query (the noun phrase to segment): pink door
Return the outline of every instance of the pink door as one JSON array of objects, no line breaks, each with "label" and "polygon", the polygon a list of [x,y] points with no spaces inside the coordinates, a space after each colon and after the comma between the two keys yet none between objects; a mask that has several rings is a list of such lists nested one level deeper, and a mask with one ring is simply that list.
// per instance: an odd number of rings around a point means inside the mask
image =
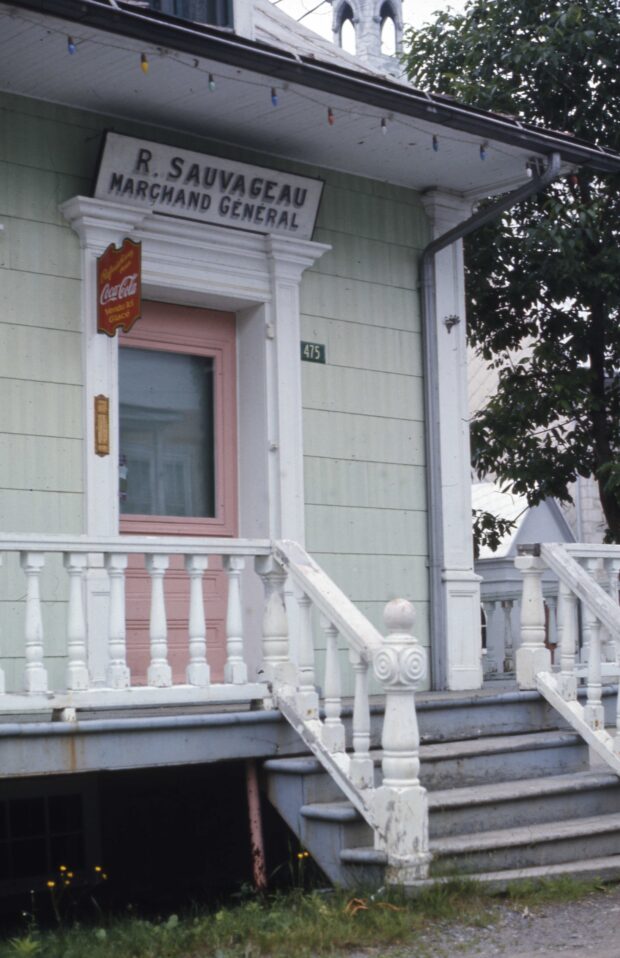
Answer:
[{"label": "pink door", "polygon": [[[121,533],[157,535],[237,536],[235,314],[145,301],[142,317],[128,334],[122,336],[119,357],[119,382]],[[149,631],[150,581],[141,556],[129,563],[127,579],[127,649],[133,684],[145,683],[149,658]],[[181,557],[172,558],[165,579],[169,656],[175,682],[183,682],[188,658],[188,582]],[[225,634],[226,580],[219,559],[211,559],[203,581],[207,624],[207,654],[213,681],[222,681],[225,658]]]}]

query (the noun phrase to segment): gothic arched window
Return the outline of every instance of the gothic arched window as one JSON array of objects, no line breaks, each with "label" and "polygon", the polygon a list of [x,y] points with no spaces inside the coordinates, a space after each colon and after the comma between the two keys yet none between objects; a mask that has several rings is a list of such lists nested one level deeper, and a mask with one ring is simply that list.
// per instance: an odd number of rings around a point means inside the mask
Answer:
[{"label": "gothic arched window", "polygon": [[340,15],[340,22],[338,34],[338,41],[341,48],[354,55],[356,52],[356,35],[355,26],[353,20],[353,12],[351,7],[348,3],[344,3],[341,8]]},{"label": "gothic arched window", "polygon": [[397,44],[396,21],[395,13],[391,3],[385,2],[381,6],[380,13],[381,35],[381,53],[385,55],[395,55],[397,51]]}]

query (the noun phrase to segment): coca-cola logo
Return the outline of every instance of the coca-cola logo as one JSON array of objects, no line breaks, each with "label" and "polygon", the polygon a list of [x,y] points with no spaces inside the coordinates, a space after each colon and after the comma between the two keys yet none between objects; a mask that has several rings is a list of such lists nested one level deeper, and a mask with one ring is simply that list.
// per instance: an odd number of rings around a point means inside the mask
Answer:
[{"label": "coca-cola logo", "polygon": [[113,285],[107,283],[103,286],[100,296],[100,304],[103,306],[111,302],[124,299],[136,295],[137,291],[137,283],[138,273],[127,275],[119,284]]}]

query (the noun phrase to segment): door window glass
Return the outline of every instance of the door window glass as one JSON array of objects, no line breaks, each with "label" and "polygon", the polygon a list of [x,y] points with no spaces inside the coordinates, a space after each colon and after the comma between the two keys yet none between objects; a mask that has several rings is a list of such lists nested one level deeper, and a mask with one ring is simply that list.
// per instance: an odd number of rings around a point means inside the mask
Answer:
[{"label": "door window glass", "polygon": [[124,473],[121,514],[198,517],[216,517],[214,427],[214,358],[138,348],[119,349],[120,460]]}]

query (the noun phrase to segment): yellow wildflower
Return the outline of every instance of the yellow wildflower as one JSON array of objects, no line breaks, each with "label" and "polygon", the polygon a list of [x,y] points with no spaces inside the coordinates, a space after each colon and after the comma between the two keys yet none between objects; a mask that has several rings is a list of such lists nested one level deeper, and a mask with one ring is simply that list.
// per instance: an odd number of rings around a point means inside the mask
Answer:
[{"label": "yellow wildflower", "polygon": [[60,865],[59,867],[59,871],[62,872],[66,872],[67,870],[67,866],[63,865]]},{"label": "yellow wildflower", "polygon": [[48,880],[46,884],[47,884],[47,887],[51,889],[55,887],[56,883],[56,882],[52,880]]}]

